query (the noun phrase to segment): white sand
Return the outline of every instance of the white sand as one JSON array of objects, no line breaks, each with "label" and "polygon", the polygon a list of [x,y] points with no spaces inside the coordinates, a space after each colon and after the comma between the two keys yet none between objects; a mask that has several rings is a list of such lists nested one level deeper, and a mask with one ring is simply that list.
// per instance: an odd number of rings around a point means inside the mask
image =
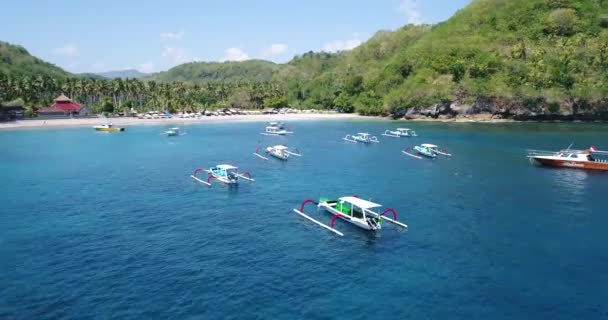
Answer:
[{"label": "white sand", "polygon": [[23,120],[7,122],[0,122],[0,129],[39,128],[81,127],[91,127],[102,124],[111,123],[117,126],[148,125],[175,125],[218,122],[258,122],[281,121],[327,120],[378,119],[377,117],[367,117],[354,114],[322,113],[316,113],[312,114],[280,114],[258,115],[208,116],[204,116],[199,119],[193,118],[178,118],[176,117],[168,119],[142,119],[126,117],[124,118],[99,118],[47,119]]}]

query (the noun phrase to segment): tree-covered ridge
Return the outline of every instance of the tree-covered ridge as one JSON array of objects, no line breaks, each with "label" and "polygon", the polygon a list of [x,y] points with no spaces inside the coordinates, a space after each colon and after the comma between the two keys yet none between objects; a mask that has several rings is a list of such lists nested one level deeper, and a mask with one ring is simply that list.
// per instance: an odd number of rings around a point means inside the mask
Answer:
[{"label": "tree-covered ridge", "polygon": [[[393,32],[380,32],[365,43],[351,51],[335,56],[332,66],[314,77],[300,76],[289,82],[289,103],[309,107],[334,107],[369,114],[387,113],[402,114],[409,109],[454,103],[473,104],[479,101],[489,101],[494,104],[518,105],[531,110],[571,113],[577,110],[603,106],[608,92],[607,74],[608,58],[608,0],[476,0],[447,21],[434,26],[408,26]],[[291,70],[289,74],[298,75],[298,70]]]},{"label": "tree-covered ridge", "polygon": [[0,73],[2,73],[16,77],[25,76],[32,76],[41,75],[51,77],[65,78],[71,75],[69,73],[54,65],[46,62],[40,59],[30,55],[26,49],[20,46],[10,44],[6,42],[0,41]]},{"label": "tree-covered ridge", "polygon": [[167,71],[158,73],[152,77],[152,79],[165,82],[170,81],[184,81],[201,83],[210,82],[237,82],[241,81],[248,82],[261,82],[271,80],[274,71],[278,68],[277,64],[268,61],[260,60],[249,60],[238,62],[192,62],[176,66]]},{"label": "tree-covered ridge", "polygon": [[[406,26],[394,31],[380,31],[365,43],[352,50],[335,54],[310,52],[297,56],[289,62],[281,65],[259,60],[218,63],[195,62],[178,66],[153,78],[134,82],[134,89],[144,85],[145,90],[129,89],[115,80],[101,83],[111,89],[81,92],[85,99],[96,105],[100,96],[111,96],[117,105],[134,99],[142,110],[153,108],[172,110],[210,108],[227,106],[249,108],[288,106],[299,108],[338,109],[366,114],[388,114],[401,115],[428,107],[467,106],[488,113],[487,105],[509,116],[509,109],[518,108],[536,113],[571,114],[587,110],[605,110],[608,117],[608,20],[608,0],[475,0],[447,21],[436,25]],[[5,100],[28,95],[23,99],[35,105],[65,89],[92,86],[76,84],[71,80],[58,83],[45,78],[46,74],[27,75],[4,72],[0,68],[0,84],[9,87],[0,98]],[[56,83],[46,87],[49,93],[32,90],[30,83],[41,82],[40,75],[46,83]]]}]

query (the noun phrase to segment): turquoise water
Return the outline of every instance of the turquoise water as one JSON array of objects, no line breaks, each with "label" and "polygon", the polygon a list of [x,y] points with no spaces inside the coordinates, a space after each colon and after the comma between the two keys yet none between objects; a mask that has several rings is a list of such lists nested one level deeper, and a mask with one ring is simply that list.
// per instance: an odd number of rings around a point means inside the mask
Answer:
[{"label": "turquoise water", "polygon": [[[290,122],[295,134],[287,138],[260,136],[264,123],[212,124],[181,126],[188,135],[177,138],[158,136],[165,127],[141,126],[116,134],[98,133],[89,128],[0,132],[0,204],[0,319],[166,318],[191,319],[584,319],[607,318],[608,284],[607,215],[608,173],[550,169],[531,166],[525,158],[525,149],[560,149],[575,141],[575,146],[608,149],[608,132],[605,125],[577,124],[406,124],[419,132],[420,138],[398,139],[379,136],[386,129],[404,126],[390,121]],[[375,236],[339,220],[335,226],[346,235],[340,238],[292,213],[304,199],[355,194],[395,209],[410,229],[404,231],[387,224]],[[188,177],[194,169],[227,162],[252,173],[257,182],[240,184],[239,188],[203,187]],[[300,148],[305,156],[283,163],[273,159],[265,161],[251,155],[259,142],[265,145],[283,143]],[[425,142],[437,144],[453,153],[452,159],[418,160],[404,156],[400,151],[407,146]],[[382,143],[369,146],[342,142],[343,135],[363,131],[377,134]],[[308,212],[328,224],[331,217],[309,206]]]}]

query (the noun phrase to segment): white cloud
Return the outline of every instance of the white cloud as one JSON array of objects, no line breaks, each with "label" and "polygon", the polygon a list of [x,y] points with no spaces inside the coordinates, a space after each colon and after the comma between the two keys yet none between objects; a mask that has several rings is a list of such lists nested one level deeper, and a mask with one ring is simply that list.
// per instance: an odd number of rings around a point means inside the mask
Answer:
[{"label": "white cloud", "polygon": [[351,50],[358,46],[362,43],[357,34],[354,34],[352,39],[342,40],[338,40],[327,43],[322,46],[321,50],[323,51],[332,53],[342,51]]},{"label": "white cloud", "polygon": [[71,57],[77,56],[79,53],[79,49],[76,45],[72,44],[67,44],[63,46],[53,49],[53,53],[56,55]]},{"label": "white cloud", "polygon": [[160,33],[160,38],[163,40],[181,40],[184,35],[184,30],[181,30],[177,32],[164,32]]},{"label": "white cloud", "polygon": [[145,73],[150,73],[155,72],[155,68],[156,66],[154,62],[148,61],[150,62],[146,62],[139,65],[138,70]]},{"label": "white cloud", "polygon": [[400,0],[399,4],[397,7],[397,11],[405,15],[408,24],[421,24],[423,19],[418,4],[418,0]]},{"label": "white cloud", "polygon": [[169,59],[172,63],[176,64],[180,64],[189,62],[193,61],[192,55],[186,48],[180,47],[175,47],[169,46],[164,48],[161,54],[162,57]]},{"label": "white cloud", "polygon": [[225,50],[224,55],[224,56],[219,60],[223,62],[226,61],[242,61],[250,59],[249,58],[249,54],[244,51],[238,48],[234,47]]},{"label": "white cloud", "polygon": [[262,50],[262,57],[266,58],[270,58],[276,56],[281,55],[287,52],[288,48],[288,45],[284,44],[272,44],[271,46],[267,47]]}]

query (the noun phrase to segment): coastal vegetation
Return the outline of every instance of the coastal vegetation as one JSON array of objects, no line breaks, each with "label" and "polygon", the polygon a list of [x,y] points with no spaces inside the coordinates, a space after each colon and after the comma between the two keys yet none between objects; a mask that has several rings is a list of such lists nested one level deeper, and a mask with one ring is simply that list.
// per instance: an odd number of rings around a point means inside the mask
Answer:
[{"label": "coastal vegetation", "polygon": [[117,107],[127,103],[141,109],[183,110],[221,107],[254,108],[285,106],[300,108],[333,109],[364,114],[401,116],[432,108],[434,117],[453,106],[466,106],[466,110],[514,115],[513,109],[530,114],[570,115],[584,112],[607,113],[608,71],[608,0],[476,0],[448,20],[436,25],[408,25],[394,31],[379,31],[365,43],[350,51],[332,54],[309,52],[295,57],[286,64],[277,64],[258,60],[218,63],[194,62],[178,66],[144,79],[104,80],[75,76],[29,55],[23,48],[4,44],[0,47],[0,100],[6,101],[21,98],[29,105],[36,106],[45,104],[60,91],[83,103],[98,107],[102,98],[109,97]]}]

